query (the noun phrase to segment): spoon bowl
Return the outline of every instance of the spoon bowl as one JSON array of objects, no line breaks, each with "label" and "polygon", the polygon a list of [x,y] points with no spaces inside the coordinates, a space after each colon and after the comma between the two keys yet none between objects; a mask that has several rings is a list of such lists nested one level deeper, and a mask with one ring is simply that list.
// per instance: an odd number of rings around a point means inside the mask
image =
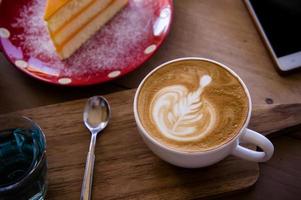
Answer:
[{"label": "spoon bowl", "polygon": [[89,98],[86,104],[83,115],[83,120],[85,125],[90,131],[91,132],[96,133],[96,134],[102,131],[107,125],[109,121],[110,117],[110,107],[108,101],[104,98],[100,96],[96,96]]}]

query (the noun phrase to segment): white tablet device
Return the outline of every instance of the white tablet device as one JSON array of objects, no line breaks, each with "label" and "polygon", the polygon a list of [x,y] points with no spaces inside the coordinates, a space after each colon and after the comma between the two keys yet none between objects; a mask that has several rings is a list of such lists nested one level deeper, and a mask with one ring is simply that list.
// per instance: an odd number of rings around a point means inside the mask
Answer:
[{"label": "white tablet device", "polygon": [[247,6],[267,46],[278,68],[282,72],[287,72],[294,69],[301,67],[301,0],[245,0]]}]

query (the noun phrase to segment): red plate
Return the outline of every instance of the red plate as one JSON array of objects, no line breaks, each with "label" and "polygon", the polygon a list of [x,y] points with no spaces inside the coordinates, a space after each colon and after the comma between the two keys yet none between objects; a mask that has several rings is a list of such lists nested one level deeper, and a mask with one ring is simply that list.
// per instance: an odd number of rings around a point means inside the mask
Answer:
[{"label": "red plate", "polygon": [[128,5],[113,19],[98,32],[67,60],[61,61],[58,57],[55,52],[42,17],[46,0],[4,0],[0,1],[0,47],[9,60],[21,70],[33,77],[50,83],[71,86],[88,85],[106,82],[132,71],[138,67],[153,55],[166,37],[169,30],[173,13],[173,4],[172,0],[130,0]]}]

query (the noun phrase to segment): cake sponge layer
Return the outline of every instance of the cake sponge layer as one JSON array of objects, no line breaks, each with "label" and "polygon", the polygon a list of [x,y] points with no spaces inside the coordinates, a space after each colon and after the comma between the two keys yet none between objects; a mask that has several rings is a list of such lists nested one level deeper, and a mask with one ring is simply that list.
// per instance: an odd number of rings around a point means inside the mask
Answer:
[{"label": "cake sponge layer", "polygon": [[95,0],[93,4],[88,7],[82,12],[75,17],[77,18],[72,18],[74,19],[67,22],[63,27],[51,33],[53,39],[55,44],[57,45],[61,45],[78,32],[82,30],[79,30],[92,20],[96,16],[100,13],[105,11],[114,1],[120,1],[118,0]]},{"label": "cake sponge layer", "polygon": [[[77,16],[80,12],[84,10],[89,6],[91,6],[95,0],[73,0],[71,1],[65,2],[64,4],[59,7],[54,7],[56,6],[54,5],[50,6],[49,3],[48,4],[46,8],[44,19],[47,21],[48,28],[50,32],[55,32],[61,28],[69,21],[70,21]],[[52,2],[54,0],[47,0],[49,1],[47,2]],[[54,13],[55,8],[57,9]]]},{"label": "cake sponge layer", "polygon": [[68,58],[70,56],[84,43],[115,15],[118,11],[122,9],[128,2],[128,0],[74,0],[69,2],[65,3],[55,12],[46,11],[45,15],[45,19],[47,23],[51,38],[57,51],[57,52],[62,59]]}]

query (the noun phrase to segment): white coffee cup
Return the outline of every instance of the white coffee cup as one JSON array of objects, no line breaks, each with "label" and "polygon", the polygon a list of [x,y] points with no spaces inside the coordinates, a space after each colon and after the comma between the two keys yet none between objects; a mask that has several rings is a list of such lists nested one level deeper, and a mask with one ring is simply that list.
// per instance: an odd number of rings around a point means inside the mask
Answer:
[{"label": "white coffee cup", "polygon": [[[144,141],[151,150],[159,157],[167,162],[180,167],[191,168],[195,168],[208,166],[218,162],[230,155],[233,155],[246,160],[257,162],[264,162],[270,159],[273,154],[274,150],[273,144],[263,135],[247,128],[251,116],[252,104],[249,92],[246,86],[239,76],[228,67],[218,62],[209,59],[192,57],[182,58],[173,60],[165,63],[157,67],[146,76],[140,84],[136,92],[134,103],[134,114],[138,130]],[[227,70],[240,81],[246,92],[249,102],[249,109],[247,118],[239,133],[231,140],[229,142],[211,150],[196,152],[184,152],[170,148],[160,143],[151,136],[144,128],[139,118],[137,106],[138,95],[142,88],[142,86],[146,79],[159,69],[173,62],[183,61],[186,60],[198,60],[211,62],[220,66]],[[253,144],[259,147],[264,151],[261,152],[257,151],[241,146],[240,143],[244,143]]]}]

